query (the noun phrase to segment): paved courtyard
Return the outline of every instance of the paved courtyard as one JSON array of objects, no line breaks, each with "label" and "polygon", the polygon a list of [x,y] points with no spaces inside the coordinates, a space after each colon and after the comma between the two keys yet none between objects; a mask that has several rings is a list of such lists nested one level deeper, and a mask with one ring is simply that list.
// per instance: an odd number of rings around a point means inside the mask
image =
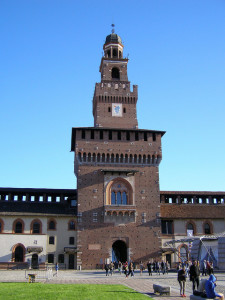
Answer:
[{"label": "paved courtyard", "polygon": [[[139,271],[136,271],[134,277],[130,277],[126,279],[124,274],[120,275],[117,271],[111,275],[106,277],[104,271],[95,270],[93,271],[76,271],[74,270],[58,271],[58,276],[54,270],[49,272],[43,271],[8,270],[0,270],[0,282],[25,282],[29,280],[24,276],[30,273],[37,273],[37,277],[41,277],[35,281],[40,281],[48,283],[65,284],[108,284],[122,284],[127,286],[141,293],[148,295],[155,299],[161,300],[170,299],[174,300],[181,299],[179,295],[179,285],[177,281],[177,275],[175,272],[171,272],[165,275],[158,275],[154,274],[150,278],[146,270],[141,276]],[[155,295],[153,291],[153,284],[159,284],[169,286],[171,286],[172,291],[170,296],[163,296]],[[216,273],[217,281],[217,286],[216,290],[225,294],[225,272],[223,273]],[[191,282],[187,278],[186,291],[187,298],[188,300],[191,293],[192,295],[192,287]],[[49,279],[45,278],[45,277],[49,276]]]}]

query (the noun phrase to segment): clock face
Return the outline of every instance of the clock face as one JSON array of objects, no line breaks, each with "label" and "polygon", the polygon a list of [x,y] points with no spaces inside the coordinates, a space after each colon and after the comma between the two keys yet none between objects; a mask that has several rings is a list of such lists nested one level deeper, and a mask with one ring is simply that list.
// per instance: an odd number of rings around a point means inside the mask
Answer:
[{"label": "clock face", "polygon": [[112,116],[118,117],[122,117],[122,104],[114,103],[112,103]]}]

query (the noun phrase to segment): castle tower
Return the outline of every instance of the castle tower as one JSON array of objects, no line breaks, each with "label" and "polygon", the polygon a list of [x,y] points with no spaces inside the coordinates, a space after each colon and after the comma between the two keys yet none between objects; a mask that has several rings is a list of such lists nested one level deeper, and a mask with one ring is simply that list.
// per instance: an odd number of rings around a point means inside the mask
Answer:
[{"label": "castle tower", "polygon": [[117,34],[113,33],[106,37],[105,43],[103,47],[104,51],[104,55],[101,60],[100,68],[101,76],[101,82],[96,84],[93,100],[93,106],[94,126],[97,127],[120,128],[137,128],[138,126],[136,111],[137,95],[137,86],[133,85],[133,92],[130,91],[130,82],[128,81],[127,70],[128,59],[123,57],[123,47],[121,39]]},{"label": "castle tower", "polygon": [[75,152],[75,173],[77,177],[78,210],[77,217],[77,237],[77,265],[87,269],[95,268],[108,260],[118,260],[122,261],[131,260],[139,262],[159,257],[160,241],[160,199],[158,167],[162,157],[161,148],[161,138],[165,132],[151,130],[137,129],[138,124],[136,115],[137,91],[137,86],[133,86],[133,92],[130,91],[130,83],[127,76],[127,69],[128,59],[123,58],[123,46],[120,37],[114,32],[107,36],[103,47],[104,53],[100,66],[101,82],[96,84],[93,100],[94,127],[72,128],[71,150]]}]

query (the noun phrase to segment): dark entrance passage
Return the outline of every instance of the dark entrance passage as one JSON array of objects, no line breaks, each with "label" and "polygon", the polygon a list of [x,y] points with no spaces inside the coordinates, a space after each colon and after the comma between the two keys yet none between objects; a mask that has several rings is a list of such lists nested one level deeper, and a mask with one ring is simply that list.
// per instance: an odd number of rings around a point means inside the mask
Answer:
[{"label": "dark entrance passage", "polygon": [[69,254],[69,269],[74,269],[74,254]]},{"label": "dark entrance passage", "polygon": [[15,250],[15,262],[23,262],[24,258],[24,251],[22,246],[17,246]]},{"label": "dark entrance passage", "polygon": [[121,261],[123,263],[127,261],[127,248],[126,243],[120,240],[114,242],[112,246],[112,261],[116,261],[117,262]]},{"label": "dark entrance passage", "polygon": [[32,269],[38,269],[38,255],[37,254],[33,254],[32,257],[31,261],[31,265]]}]

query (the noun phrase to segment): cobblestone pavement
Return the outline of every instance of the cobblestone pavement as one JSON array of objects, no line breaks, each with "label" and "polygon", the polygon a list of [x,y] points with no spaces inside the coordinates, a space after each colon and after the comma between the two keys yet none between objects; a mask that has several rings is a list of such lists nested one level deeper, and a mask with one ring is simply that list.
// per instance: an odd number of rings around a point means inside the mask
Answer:
[{"label": "cobblestone pavement", "polygon": [[[31,270],[33,271],[17,270],[0,270],[0,282],[25,282],[29,280],[24,276],[30,273],[36,273],[38,277],[43,277],[36,280],[36,281],[48,283],[67,284],[122,284],[131,288],[139,292],[151,297],[155,299],[162,300],[168,299],[175,300],[181,299],[179,295],[179,285],[177,281],[177,274],[174,272],[170,272],[169,274],[148,276],[148,273],[145,271],[141,276],[139,271],[136,271],[134,277],[130,277],[126,279],[124,274],[120,274],[116,271],[112,276],[110,275],[106,277],[104,271],[76,271],[74,270],[58,271],[58,276],[55,271],[48,273],[45,271],[39,271]],[[153,284],[159,284],[169,286],[171,286],[171,296],[163,296],[155,295],[153,291]],[[225,272],[223,273],[216,273],[215,275],[217,278],[217,292],[221,292],[225,294]],[[187,278],[186,287],[186,292],[187,298],[188,300],[191,293],[192,295],[192,287],[191,283]],[[47,275],[50,275],[51,279],[46,279]],[[202,278],[208,278],[207,276]]]}]

